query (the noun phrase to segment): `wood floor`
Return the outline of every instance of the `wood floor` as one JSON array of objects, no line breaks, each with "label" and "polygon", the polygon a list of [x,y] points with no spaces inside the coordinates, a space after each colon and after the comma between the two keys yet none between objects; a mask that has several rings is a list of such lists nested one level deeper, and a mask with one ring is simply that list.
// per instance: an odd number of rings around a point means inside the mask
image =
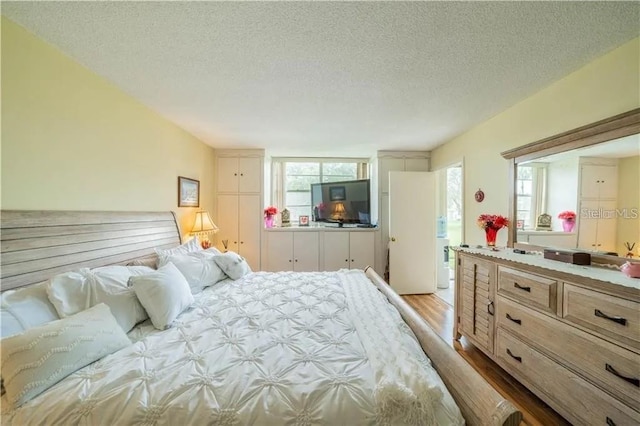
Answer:
[{"label": "wood floor", "polygon": [[453,307],[435,295],[409,295],[403,297],[429,324],[438,334],[462,356],[504,397],[511,401],[523,414],[523,425],[539,426],[566,425],[571,425],[551,408],[529,391],[495,363],[463,338],[458,342],[453,341],[453,318],[454,314]]}]

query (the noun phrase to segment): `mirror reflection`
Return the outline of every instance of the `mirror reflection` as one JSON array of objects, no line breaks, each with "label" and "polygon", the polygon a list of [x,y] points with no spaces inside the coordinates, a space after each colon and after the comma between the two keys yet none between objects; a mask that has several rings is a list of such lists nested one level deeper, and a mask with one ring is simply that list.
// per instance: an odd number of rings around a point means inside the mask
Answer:
[{"label": "mirror reflection", "polygon": [[588,147],[565,152],[518,164],[516,188],[517,200],[517,242],[561,248],[573,248],[605,254],[639,257],[640,252],[640,136],[636,134],[615,140]]}]

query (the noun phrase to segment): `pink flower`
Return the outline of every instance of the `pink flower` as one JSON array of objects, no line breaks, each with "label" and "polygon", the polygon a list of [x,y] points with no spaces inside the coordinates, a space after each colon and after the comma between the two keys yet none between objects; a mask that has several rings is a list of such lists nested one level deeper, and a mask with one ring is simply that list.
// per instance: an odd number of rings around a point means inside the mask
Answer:
[{"label": "pink flower", "polygon": [[477,223],[480,228],[485,229],[490,228],[488,229],[493,229],[498,230],[504,227],[509,227],[509,220],[505,216],[497,215],[481,214],[478,218]]},{"label": "pink flower", "polygon": [[559,212],[558,217],[559,219],[568,220],[575,220],[576,216],[576,213],[572,211],[564,211],[560,213]]}]

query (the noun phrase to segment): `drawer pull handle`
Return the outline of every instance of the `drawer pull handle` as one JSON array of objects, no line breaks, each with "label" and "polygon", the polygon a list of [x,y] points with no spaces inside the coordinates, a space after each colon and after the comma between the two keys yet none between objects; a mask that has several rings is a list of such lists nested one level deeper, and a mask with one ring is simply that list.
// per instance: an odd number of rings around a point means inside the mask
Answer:
[{"label": "drawer pull handle", "polygon": [[515,289],[516,288],[527,292],[531,292],[531,287],[527,287],[519,285],[516,281],[514,284]]},{"label": "drawer pull handle", "polygon": [[640,379],[630,377],[626,377],[622,375],[618,372],[609,364],[605,364],[605,368],[607,372],[609,372],[622,379],[628,382],[637,387],[640,387]]},{"label": "drawer pull handle", "polygon": [[606,422],[607,426],[616,426],[615,422],[609,417],[607,415],[606,420]]},{"label": "drawer pull handle", "polygon": [[595,309],[594,314],[595,316],[609,320],[617,323],[622,325],[626,325],[627,324],[627,320],[625,318],[621,317],[616,317],[608,316],[598,309]]},{"label": "drawer pull handle", "polygon": [[509,355],[518,362],[522,363],[522,357],[518,356],[516,356],[507,348],[506,352],[507,352],[508,356]]},{"label": "drawer pull handle", "polygon": [[506,318],[519,325],[521,325],[522,321],[519,319],[514,319],[513,316],[512,318],[508,312],[506,315]]},{"label": "drawer pull handle", "polygon": [[493,307],[493,301],[489,301],[487,305],[487,312],[488,314],[493,316],[495,312],[495,309]]}]

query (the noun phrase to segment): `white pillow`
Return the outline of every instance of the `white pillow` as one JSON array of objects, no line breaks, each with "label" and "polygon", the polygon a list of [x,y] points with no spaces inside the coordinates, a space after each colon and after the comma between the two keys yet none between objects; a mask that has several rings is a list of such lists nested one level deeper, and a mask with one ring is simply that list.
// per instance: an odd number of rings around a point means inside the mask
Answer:
[{"label": "white pillow", "polygon": [[214,256],[214,260],[224,273],[234,280],[236,280],[251,272],[250,267],[244,258],[236,253],[229,250],[228,252]]},{"label": "white pillow", "polygon": [[195,237],[183,244],[177,247],[169,249],[162,249],[156,248],[155,251],[158,256],[159,260],[159,264],[166,264],[165,258],[171,255],[191,253],[192,252],[202,251],[203,250],[197,237]]},{"label": "white pillow", "polygon": [[142,305],[144,306],[155,328],[162,330],[169,328],[178,315],[190,306],[194,301],[189,285],[185,278],[176,267],[173,263],[168,263],[149,274],[138,276],[132,276],[129,281]]},{"label": "white pillow", "polygon": [[203,288],[213,285],[219,281],[226,278],[225,274],[219,266],[215,263],[214,259],[215,253],[207,250],[183,254],[170,255],[163,258],[163,261],[158,265],[161,267],[169,263],[173,263],[186,279],[191,289],[192,294],[196,294],[201,292]]},{"label": "white pillow", "polygon": [[4,338],[21,332],[28,329],[60,318],[55,308],[48,299],[46,291],[46,284],[45,282],[13,290],[4,291],[0,296],[0,337]]},{"label": "white pillow", "polygon": [[108,266],[90,270],[86,268],[58,275],[52,278],[47,285],[47,295],[61,318],[72,315],[103,302],[108,305],[112,313],[124,331],[128,332],[138,323],[147,318],[147,313],[138,300],[134,290],[128,286],[128,280],[132,276],[153,272],[151,268],[143,266]]},{"label": "white pillow", "polygon": [[130,345],[130,341],[105,304],[100,304],[75,315],[32,328],[20,334],[2,339],[2,375],[9,404],[15,408],[36,396],[75,371],[105,356]]}]

